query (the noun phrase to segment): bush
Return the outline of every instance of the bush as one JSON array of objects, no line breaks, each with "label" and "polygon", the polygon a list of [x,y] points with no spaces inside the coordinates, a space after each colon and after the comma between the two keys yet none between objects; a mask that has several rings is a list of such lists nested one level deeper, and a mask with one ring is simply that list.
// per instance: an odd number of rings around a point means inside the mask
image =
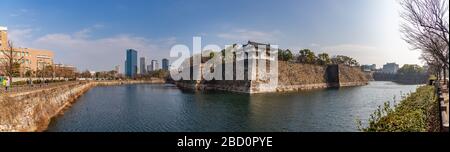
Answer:
[{"label": "bush", "polygon": [[424,86],[417,88],[416,92],[411,94],[407,97],[402,100],[399,104],[391,107],[388,101],[383,106],[379,106],[377,110],[370,117],[368,126],[365,128],[361,127],[361,123],[359,120],[359,130],[367,132],[432,132],[439,131],[439,108],[437,102],[437,97],[433,86]]}]

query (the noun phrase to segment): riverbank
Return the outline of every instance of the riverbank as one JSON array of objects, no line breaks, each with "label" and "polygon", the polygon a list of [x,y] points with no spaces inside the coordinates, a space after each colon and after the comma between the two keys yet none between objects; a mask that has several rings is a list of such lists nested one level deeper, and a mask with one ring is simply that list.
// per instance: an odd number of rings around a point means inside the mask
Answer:
[{"label": "riverbank", "polygon": [[79,81],[67,83],[46,88],[39,88],[32,90],[22,91],[0,95],[0,131],[7,132],[34,132],[45,131],[52,118],[53,118],[63,113],[65,109],[69,108],[76,99],[92,88],[98,86],[108,86],[130,84],[161,83],[166,83],[162,80],[158,79],[151,79],[153,80],[131,81]]},{"label": "riverbank", "polygon": [[[190,90],[199,91],[217,90],[250,94],[281,92],[288,92],[328,88],[337,87],[342,87],[363,86],[368,84],[368,80],[366,76],[359,68],[342,65],[327,65],[327,66],[308,64],[302,64],[283,61],[278,61],[278,74],[276,79],[278,79],[277,83],[273,84],[270,81],[258,79],[262,77],[271,77],[266,75],[259,77],[259,73],[255,74],[255,80],[228,80],[206,81],[195,81],[185,80],[174,82],[178,87]],[[252,74],[243,74],[247,76]]]},{"label": "riverbank", "polygon": [[439,106],[437,102],[437,98],[435,87],[429,85],[417,88],[416,92],[410,94],[406,97],[397,105],[391,106],[388,101],[382,106],[381,106],[372,114],[367,127],[359,129],[362,131],[369,132],[440,132],[440,125]]}]

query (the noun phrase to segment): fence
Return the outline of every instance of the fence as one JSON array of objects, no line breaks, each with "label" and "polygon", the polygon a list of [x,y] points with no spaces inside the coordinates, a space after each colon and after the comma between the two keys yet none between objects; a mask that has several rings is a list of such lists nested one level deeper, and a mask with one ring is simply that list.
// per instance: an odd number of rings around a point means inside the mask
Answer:
[{"label": "fence", "polygon": [[[445,132],[448,132],[449,130],[449,94],[447,85],[446,84],[445,86],[443,82],[435,82],[436,90],[438,98],[438,103],[440,108],[441,126],[441,130]],[[430,84],[432,83],[431,81]]]}]

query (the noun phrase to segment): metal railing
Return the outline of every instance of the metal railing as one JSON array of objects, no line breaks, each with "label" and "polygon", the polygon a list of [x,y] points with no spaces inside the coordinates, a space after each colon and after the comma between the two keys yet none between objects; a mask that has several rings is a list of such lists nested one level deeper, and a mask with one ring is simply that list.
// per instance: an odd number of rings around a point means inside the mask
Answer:
[{"label": "metal railing", "polygon": [[6,90],[5,86],[2,85],[0,89],[0,94],[11,93],[25,92],[30,91],[42,89],[46,89],[58,86],[65,85],[81,83],[84,83],[80,81],[67,81],[65,82],[61,82],[43,83],[32,84],[18,85],[13,85],[8,88],[8,90]]},{"label": "metal railing", "polygon": [[449,130],[449,103],[448,98],[449,94],[447,85],[445,85],[442,82],[438,81],[439,82],[435,82],[436,90],[437,95],[438,99],[439,108],[440,120],[441,131],[446,132],[450,131]]}]

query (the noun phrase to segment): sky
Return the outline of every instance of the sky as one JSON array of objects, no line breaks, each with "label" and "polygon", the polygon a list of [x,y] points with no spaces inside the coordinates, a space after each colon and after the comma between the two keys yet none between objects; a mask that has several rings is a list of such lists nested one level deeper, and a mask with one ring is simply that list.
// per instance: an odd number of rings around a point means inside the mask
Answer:
[{"label": "sky", "polygon": [[0,7],[0,26],[8,26],[9,37],[17,47],[22,47],[53,50],[55,54],[55,62],[77,66],[78,70],[94,70],[98,71],[111,70],[117,65],[123,66],[125,59],[125,49],[132,48],[138,50],[138,57],[145,57],[149,60],[160,60],[167,57],[172,61],[177,58],[169,58],[170,48],[177,44],[192,46],[192,40],[194,36],[201,36],[203,45],[214,44],[223,47],[230,44],[239,43],[245,43],[249,40],[278,45],[281,48],[293,50],[296,54],[300,49],[308,48],[317,53],[325,52],[331,55],[345,55],[353,57],[358,60],[360,64],[375,64],[379,67],[388,62],[395,62],[401,65],[406,64],[424,64],[419,60],[420,52],[416,50],[410,50],[408,45],[402,39],[399,30],[401,19],[399,14],[401,10],[397,0],[244,0],[138,0],[2,0]]}]

